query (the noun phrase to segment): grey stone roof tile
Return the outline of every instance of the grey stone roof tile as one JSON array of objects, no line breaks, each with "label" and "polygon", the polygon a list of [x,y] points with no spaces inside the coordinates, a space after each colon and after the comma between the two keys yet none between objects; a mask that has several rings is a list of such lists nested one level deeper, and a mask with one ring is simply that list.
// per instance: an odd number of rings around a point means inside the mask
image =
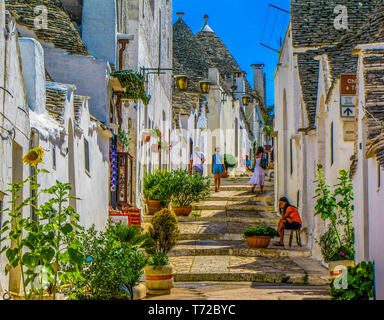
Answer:
[{"label": "grey stone roof tile", "polygon": [[[39,40],[49,43],[51,43],[56,47],[64,50],[71,54],[82,55],[90,55],[83,43],[80,35],[59,0],[5,0],[6,9],[15,17],[18,25],[26,27],[31,30],[33,30]],[[34,23],[36,15],[34,11],[37,5],[44,5],[48,11],[48,29],[37,29],[34,27]]]}]

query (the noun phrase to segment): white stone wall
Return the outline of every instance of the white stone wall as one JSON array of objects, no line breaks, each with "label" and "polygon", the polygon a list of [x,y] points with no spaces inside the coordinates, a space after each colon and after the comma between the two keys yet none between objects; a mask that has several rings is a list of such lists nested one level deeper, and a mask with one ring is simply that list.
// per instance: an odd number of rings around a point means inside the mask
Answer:
[{"label": "white stone wall", "polygon": [[[28,115],[29,111],[26,90],[24,83],[21,64],[17,33],[13,29],[6,38],[4,32],[6,23],[5,20],[4,1],[0,0],[0,36],[0,86],[6,88],[13,96],[0,89],[0,178],[0,201],[3,201],[3,209],[9,206],[10,195],[6,190],[9,188],[8,183],[19,182],[26,179],[29,174],[29,168],[22,165],[21,156],[25,154],[29,148],[29,139],[30,133]],[[4,270],[7,263],[5,254],[0,255],[0,287],[3,289],[8,289],[9,281],[9,276],[5,276]],[[24,199],[29,196],[29,189],[27,184],[21,193]],[[8,215],[2,213],[2,220],[3,222],[9,219]],[[30,214],[29,210],[25,209],[22,213],[26,216]],[[0,246],[9,245],[9,243],[3,242]]]},{"label": "white stone wall", "polygon": [[365,101],[364,70],[362,55],[359,56],[358,78],[358,94],[357,121],[357,170],[353,180],[355,204],[354,213],[355,239],[356,263],[363,261],[375,261],[375,268],[376,298],[380,300],[384,299],[384,259],[381,244],[384,238],[381,226],[384,222],[383,212],[384,200],[384,173],[382,168],[380,174],[381,182],[379,186],[378,163],[375,158],[366,159],[366,137],[367,129],[365,121],[366,117],[363,108],[363,101]]}]

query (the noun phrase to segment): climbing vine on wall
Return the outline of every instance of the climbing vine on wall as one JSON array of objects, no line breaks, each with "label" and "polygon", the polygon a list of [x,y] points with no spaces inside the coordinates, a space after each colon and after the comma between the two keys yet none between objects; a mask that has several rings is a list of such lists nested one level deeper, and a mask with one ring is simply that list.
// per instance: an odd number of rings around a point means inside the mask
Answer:
[{"label": "climbing vine on wall", "polygon": [[111,76],[114,76],[118,78],[122,85],[122,86],[126,88],[126,93],[121,97],[124,99],[141,100],[147,106],[152,96],[146,94],[145,87],[145,76],[138,72],[134,72],[133,70],[124,70],[120,71],[112,72]]}]

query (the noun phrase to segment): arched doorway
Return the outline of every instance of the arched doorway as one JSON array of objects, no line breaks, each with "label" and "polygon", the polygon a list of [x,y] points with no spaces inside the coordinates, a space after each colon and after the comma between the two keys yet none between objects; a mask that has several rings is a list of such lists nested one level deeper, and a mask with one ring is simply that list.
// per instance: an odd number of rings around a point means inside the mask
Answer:
[{"label": "arched doorway", "polygon": [[[74,138],[72,122],[73,121],[69,121],[68,130],[68,177],[69,183],[71,186],[70,196],[74,197],[76,196],[76,192],[75,173],[75,166],[74,145]],[[69,202],[70,206],[76,210],[76,199],[70,199]]]}]

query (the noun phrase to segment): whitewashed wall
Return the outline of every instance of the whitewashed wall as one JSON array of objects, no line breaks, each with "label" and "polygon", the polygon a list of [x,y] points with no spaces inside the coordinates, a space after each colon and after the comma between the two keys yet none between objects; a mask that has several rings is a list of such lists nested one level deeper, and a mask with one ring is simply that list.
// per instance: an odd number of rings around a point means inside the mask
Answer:
[{"label": "whitewashed wall", "polygon": [[[29,174],[29,168],[22,164],[21,157],[29,150],[29,144],[30,130],[28,116],[29,112],[26,88],[25,88],[20,57],[20,52],[17,33],[15,30],[10,29],[11,33],[6,37],[4,32],[6,23],[5,18],[4,1],[0,0],[0,36],[0,86],[5,88],[10,91],[13,97],[4,91],[0,89],[0,197],[0,201],[3,201],[3,209],[9,207],[10,194],[5,191],[9,188],[8,184],[14,182],[20,182],[27,178]],[[0,287],[3,289],[9,289],[9,276],[5,276],[4,270],[7,263],[5,254],[0,255]],[[26,199],[29,195],[28,184],[22,191],[22,197]],[[1,218],[3,222],[10,218],[4,213]],[[26,216],[30,214],[29,210],[25,209],[22,214]],[[9,243],[4,242],[0,245],[9,245]]]}]

